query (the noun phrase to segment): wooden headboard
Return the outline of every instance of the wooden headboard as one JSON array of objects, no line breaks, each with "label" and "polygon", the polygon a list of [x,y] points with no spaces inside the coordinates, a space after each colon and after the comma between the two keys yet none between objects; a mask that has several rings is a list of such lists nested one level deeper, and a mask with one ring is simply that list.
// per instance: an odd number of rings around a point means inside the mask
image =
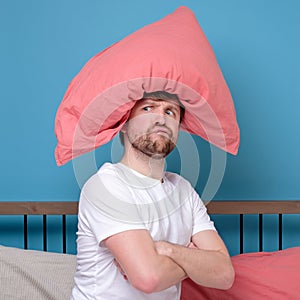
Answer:
[{"label": "wooden headboard", "polygon": [[[250,200],[245,201],[241,200],[235,200],[229,201],[211,201],[206,204],[209,214],[300,214],[300,200],[272,200],[268,201]],[[32,202],[0,202],[0,215],[67,215],[76,215],[78,211],[78,202],[74,201],[54,202]]]},{"label": "wooden headboard", "polygon": [[[243,253],[244,245],[243,246],[244,236],[244,215],[258,215],[259,221],[259,230],[258,234],[259,242],[259,251],[263,251],[263,215],[270,214],[278,215],[278,230],[279,234],[278,243],[278,249],[282,250],[282,215],[289,214],[300,214],[300,200],[288,200],[252,201],[233,200],[231,201],[212,201],[206,204],[209,214],[214,215],[239,215],[240,231],[240,252]],[[65,254],[66,250],[66,215],[76,215],[78,211],[78,202],[74,201],[68,202],[0,202],[0,215],[24,215],[24,247],[26,250],[28,246],[27,237],[27,215],[42,215],[43,217],[44,246],[43,247],[46,252],[47,248],[47,215],[61,215],[62,219],[63,251]]]}]

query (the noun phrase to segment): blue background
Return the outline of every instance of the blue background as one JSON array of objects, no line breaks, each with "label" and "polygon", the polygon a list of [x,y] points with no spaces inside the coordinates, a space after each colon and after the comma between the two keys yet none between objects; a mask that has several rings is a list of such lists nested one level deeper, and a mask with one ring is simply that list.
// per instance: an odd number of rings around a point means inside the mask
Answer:
[{"label": "blue background", "polygon": [[[215,198],[227,200],[241,199],[272,200],[291,200],[300,198],[300,132],[300,86],[299,82],[300,58],[300,21],[299,16],[300,2],[296,0],[284,1],[259,0],[245,1],[232,0],[190,1],[138,1],[134,0],[88,1],[71,0],[59,1],[20,1],[12,0],[0,2],[0,16],[1,44],[0,51],[1,113],[0,124],[1,144],[0,201],[65,201],[78,199],[80,189],[71,162],[61,167],[56,166],[53,153],[56,145],[54,123],[56,111],[70,81],[90,58],[101,50],[143,26],[155,21],[174,11],[178,6],[185,5],[192,9],[212,46],[233,96],[241,133],[241,146],[237,156],[228,155],[224,178]],[[195,188],[201,194],[210,170],[210,146],[199,138],[195,138],[200,157],[201,172]],[[216,220],[221,232],[228,231],[225,238],[232,254],[237,252],[230,233],[237,225],[235,221]],[[95,151],[98,165],[112,159],[110,143]],[[171,157],[168,163],[168,169],[177,170],[176,160]],[[293,244],[293,236],[285,238],[284,247]],[[299,221],[290,217],[290,227],[299,226]],[[250,240],[246,250],[253,251],[256,242]],[[272,242],[266,241],[266,249],[272,248]],[[94,170],[88,170],[84,176],[88,177]],[[33,239],[31,243],[33,248],[38,248]],[[270,224],[275,222],[271,217]]]}]

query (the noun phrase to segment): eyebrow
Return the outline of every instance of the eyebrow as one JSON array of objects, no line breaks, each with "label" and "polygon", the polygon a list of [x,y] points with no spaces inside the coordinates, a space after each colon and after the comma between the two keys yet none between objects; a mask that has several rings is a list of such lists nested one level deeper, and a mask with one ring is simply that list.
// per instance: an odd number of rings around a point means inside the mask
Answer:
[{"label": "eyebrow", "polygon": [[169,108],[173,108],[177,110],[179,113],[180,109],[179,104],[178,104],[173,100],[156,99],[149,98],[145,98],[142,100],[143,102],[141,105],[153,104],[156,105],[158,101],[159,102],[167,102],[167,103],[169,106]]}]

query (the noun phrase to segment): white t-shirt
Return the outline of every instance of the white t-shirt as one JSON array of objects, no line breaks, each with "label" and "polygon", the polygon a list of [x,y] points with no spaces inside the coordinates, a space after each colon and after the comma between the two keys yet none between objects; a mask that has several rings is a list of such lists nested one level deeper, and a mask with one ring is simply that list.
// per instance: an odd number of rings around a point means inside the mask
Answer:
[{"label": "white t-shirt", "polygon": [[213,223],[207,214],[205,206],[189,182],[177,174],[166,172],[163,178],[163,182],[143,175],[129,168],[121,163],[115,164],[106,163],[87,181],[82,190],[79,202],[77,252],[77,269],[75,277],[75,285],[73,289],[71,299],[79,300],[84,299],[123,300],[141,300],[145,299],[170,300],[180,299],[181,284],[175,285],[161,292],[146,294],[134,288],[121,274],[114,263],[114,258],[110,251],[101,242],[110,236],[127,230],[140,229],[148,230],[154,241],[163,240],[182,245],[188,245],[193,235],[204,230],[215,230]]}]

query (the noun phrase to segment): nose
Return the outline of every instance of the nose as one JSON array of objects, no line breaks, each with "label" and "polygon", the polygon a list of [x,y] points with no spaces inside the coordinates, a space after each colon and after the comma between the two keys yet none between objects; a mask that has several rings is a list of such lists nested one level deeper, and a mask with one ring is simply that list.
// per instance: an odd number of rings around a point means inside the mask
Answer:
[{"label": "nose", "polygon": [[156,111],[154,114],[154,120],[156,125],[165,125],[166,121],[166,115],[164,111],[162,110],[158,110],[160,111]]}]

